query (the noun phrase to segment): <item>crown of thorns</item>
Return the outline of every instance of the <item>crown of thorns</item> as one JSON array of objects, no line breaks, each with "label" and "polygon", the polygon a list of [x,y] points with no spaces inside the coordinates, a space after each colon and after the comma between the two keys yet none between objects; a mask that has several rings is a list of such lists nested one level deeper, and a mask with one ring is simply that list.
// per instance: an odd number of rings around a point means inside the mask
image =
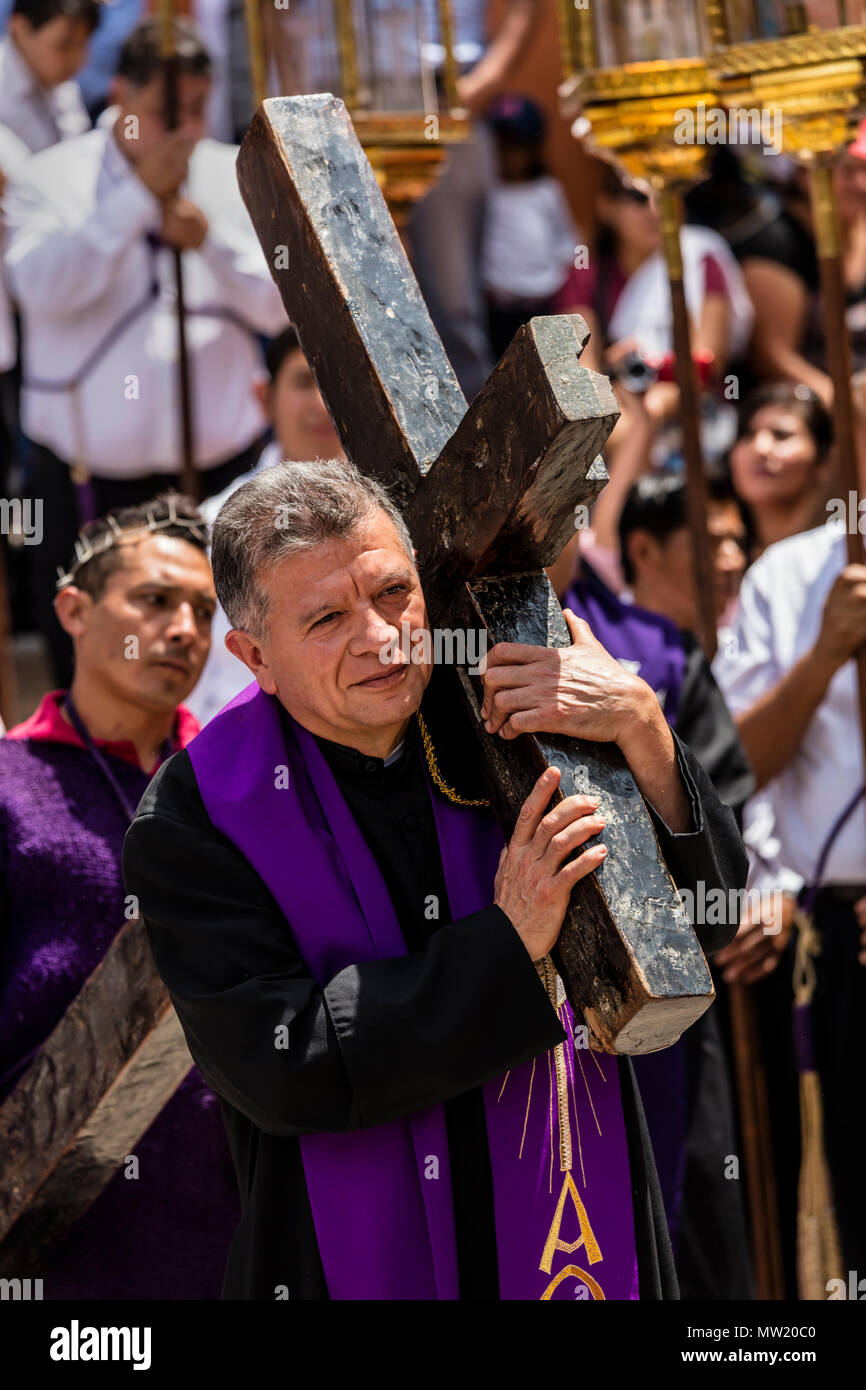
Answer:
[{"label": "crown of thorns", "polygon": [[168,501],[168,516],[157,521],[150,509],[146,514],[147,521],[128,528],[122,528],[112,513],[106,517],[110,530],[103,533],[93,541],[80,530],[74,545],[76,559],[64,574],[61,566],[57,566],[58,578],[55,586],[58,591],[74,582],[79,570],[91,560],[113,548],[120,540],[141,533],[153,532],[172,526],[181,526],[200,533],[202,538],[207,540],[207,524],[202,518],[194,519],[178,516],[176,510],[176,499],[171,497]]}]

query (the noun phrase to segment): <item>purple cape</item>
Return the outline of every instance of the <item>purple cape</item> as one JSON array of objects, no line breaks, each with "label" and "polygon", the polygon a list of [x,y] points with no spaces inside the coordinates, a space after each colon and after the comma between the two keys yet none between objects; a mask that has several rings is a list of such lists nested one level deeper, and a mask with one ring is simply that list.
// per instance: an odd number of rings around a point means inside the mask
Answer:
[{"label": "purple cape", "polygon": [[[638,1298],[631,1184],[616,1059],[574,1046],[572,1013],[564,1003],[558,1007],[569,1041],[483,1087],[493,1181],[500,1292],[503,1299]],[[251,684],[208,724],[187,750],[211,822],[236,844],[276,898],[313,977],[323,987],[340,971],[354,964],[404,955],[407,949],[382,875],[313,736],[288,716],[282,722],[278,701]],[[388,1123],[348,1133],[303,1135],[300,1140],[306,1183],[329,1294],[334,1299],[455,1299],[459,1290],[445,1110],[437,1105]],[[455,920],[488,906],[503,838],[490,813],[454,806],[430,788],[448,893]]]}]

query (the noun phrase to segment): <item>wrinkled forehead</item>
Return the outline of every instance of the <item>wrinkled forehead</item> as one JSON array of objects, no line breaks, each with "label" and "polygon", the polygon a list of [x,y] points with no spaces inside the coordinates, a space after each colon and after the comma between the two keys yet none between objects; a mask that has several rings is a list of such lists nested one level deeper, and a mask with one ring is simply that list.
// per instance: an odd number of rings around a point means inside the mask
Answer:
[{"label": "wrinkled forehead", "polygon": [[276,559],[260,577],[260,584],[275,605],[279,605],[283,612],[299,613],[310,608],[315,602],[371,595],[381,586],[400,579],[417,584],[418,578],[413,556],[408,554],[396,529],[385,513],[379,512],[345,536],[329,538]]}]

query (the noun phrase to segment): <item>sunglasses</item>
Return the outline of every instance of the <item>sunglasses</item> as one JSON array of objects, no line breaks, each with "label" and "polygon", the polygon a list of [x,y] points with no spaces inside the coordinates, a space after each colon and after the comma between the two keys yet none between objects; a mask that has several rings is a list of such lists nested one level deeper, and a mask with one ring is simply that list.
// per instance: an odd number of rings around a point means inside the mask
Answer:
[{"label": "sunglasses", "polygon": [[647,192],[636,186],[623,186],[617,196],[622,200],[630,202],[637,205],[643,206],[649,203],[649,196]]}]

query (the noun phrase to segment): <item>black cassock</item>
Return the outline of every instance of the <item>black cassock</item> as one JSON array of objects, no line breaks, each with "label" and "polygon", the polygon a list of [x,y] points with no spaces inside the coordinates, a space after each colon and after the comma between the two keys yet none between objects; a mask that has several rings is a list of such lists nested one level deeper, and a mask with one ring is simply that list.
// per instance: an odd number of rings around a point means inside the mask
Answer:
[{"label": "black cassock", "polygon": [[[452,922],[415,721],[400,757],[391,765],[319,739],[323,752],[384,876],[410,953],[401,968],[399,1001],[377,999],[375,987],[340,991],[341,975],[329,986],[327,1003],[297,950],[285,984],[287,923],[274,898],[239,850],[210,824],[186,750],[164,763],[150,783],[125,841],[122,866],[128,892],[137,895],[158,969],[169,989],[198,1066],[220,1100],[239,1181],[243,1215],[229,1254],[223,1298],[273,1300],[279,1287],[288,1287],[292,1299],[327,1299],[297,1135],[319,1129],[337,1131],[357,1127],[362,1113],[388,1119],[389,1055],[400,1048],[402,1076],[418,1030],[428,1059],[434,1039],[444,1075],[467,1077],[462,1093],[444,1097],[436,1079],[417,1069],[417,1110],[444,1101],[451,1163],[461,1300],[498,1298],[492,1188],[480,1084],[528,1054],[544,1052],[561,1040],[561,1028],[532,963],[504,912],[494,906],[470,918],[471,930]],[[738,889],[745,883],[746,858],[734,821],[694,757],[677,741],[679,769],[691,803],[693,831],[675,836],[649,808],[663,853],[679,888]],[[677,1285],[655,1166],[630,1061],[620,1058],[619,1069],[632,1179],[641,1298],[677,1298]],[[251,1041],[249,982],[254,979],[272,1003],[274,988],[291,991],[291,1050],[265,1050]],[[439,759],[446,779],[464,789],[478,767],[472,745],[460,743],[450,719],[438,727],[430,700],[423,705],[438,750],[447,744],[451,761]],[[734,933],[727,927],[697,928],[704,950],[719,950]],[[232,1055],[232,1081],[219,1070],[218,1053]],[[298,1126],[289,1126],[283,1118],[297,1096]],[[424,916],[431,894],[439,901],[438,920]],[[366,1078],[367,1095],[356,1094],[349,1075]],[[218,1047],[198,1047],[194,1039],[219,1037]],[[245,1004],[240,1010],[232,988],[243,984]],[[237,1077],[245,1057],[250,1065],[239,1091]],[[340,1042],[330,1016],[340,1010]],[[347,1068],[347,1036],[353,1053]]]}]

